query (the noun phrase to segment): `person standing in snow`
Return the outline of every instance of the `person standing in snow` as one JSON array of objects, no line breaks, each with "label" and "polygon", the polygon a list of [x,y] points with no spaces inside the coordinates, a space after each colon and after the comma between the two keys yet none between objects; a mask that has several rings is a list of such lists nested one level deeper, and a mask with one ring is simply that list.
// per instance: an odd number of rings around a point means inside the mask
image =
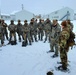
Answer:
[{"label": "person standing in snow", "polygon": [[58,55],[58,50],[59,50],[58,46],[59,38],[61,30],[61,28],[57,20],[55,19],[54,18],[52,25],[50,35],[50,51],[48,52],[54,52],[54,48],[55,50],[55,54],[51,57],[57,57]]},{"label": "person standing in snow", "polygon": [[37,26],[34,20],[32,18],[29,24],[30,31],[31,41],[34,42],[34,39],[37,43]]},{"label": "person standing in snow", "polygon": [[67,42],[68,38],[69,39],[70,34],[69,27],[68,29],[66,21],[64,21],[62,23],[61,22],[62,30],[60,34],[59,42],[60,50],[60,57],[62,66],[61,64],[58,68],[58,69],[67,70],[67,60],[68,62],[67,58],[68,60],[67,55],[67,48],[66,50]]},{"label": "person standing in snow", "polygon": [[3,34],[3,30],[2,21],[0,18],[0,34],[1,46],[5,45],[4,44]]},{"label": "person standing in snow", "polygon": [[47,19],[44,24],[44,28],[45,36],[44,44],[47,40],[48,37],[49,39],[48,39],[50,43],[50,38],[49,35],[51,31],[51,24],[52,26],[50,19]]},{"label": "person standing in snow", "polygon": [[3,32],[3,37],[5,41],[5,35],[7,40],[8,40],[8,34],[7,27],[8,27],[4,20],[2,20]]},{"label": "person standing in snow", "polygon": [[40,19],[38,25],[37,24],[38,32],[38,39],[42,41],[43,41],[44,31],[43,32],[44,26],[44,20]]},{"label": "person standing in snow", "polygon": [[29,45],[33,44],[31,43],[30,30],[27,20],[24,20],[24,25],[22,27],[23,36],[24,40],[25,41],[23,42],[28,44],[28,40],[29,41]]},{"label": "person standing in snow", "polygon": [[9,21],[11,22],[9,26],[8,25],[8,29],[10,32],[10,36],[9,43],[7,44],[11,44],[11,41],[13,41],[13,45],[17,44],[16,33],[17,29],[16,25],[15,25],[13,20]]},{"label": "person standing in snow", "polygon": [[21,35],[23,39],[22,32],[22,25],[20,20],[18,20],[17,29],[18,39],[20,43],[21,41]]}]

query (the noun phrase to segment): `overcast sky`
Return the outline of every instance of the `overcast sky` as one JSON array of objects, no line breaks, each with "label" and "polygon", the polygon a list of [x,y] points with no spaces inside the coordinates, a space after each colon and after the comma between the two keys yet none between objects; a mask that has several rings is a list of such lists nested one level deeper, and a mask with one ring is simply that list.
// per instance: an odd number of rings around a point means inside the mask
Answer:
[{"label": "overcast sky", "polygon": [[0,0],[0,9],[2,13],[9,14],[13,12],[14,11],[18,11],[22,9],[21,7],[22,3],[24,5],[24,9],[31,12],[35,14],[47,14],[59,9],[60,9],[64,7],[68,7],[72,8],[76,13],[76,0]]}]

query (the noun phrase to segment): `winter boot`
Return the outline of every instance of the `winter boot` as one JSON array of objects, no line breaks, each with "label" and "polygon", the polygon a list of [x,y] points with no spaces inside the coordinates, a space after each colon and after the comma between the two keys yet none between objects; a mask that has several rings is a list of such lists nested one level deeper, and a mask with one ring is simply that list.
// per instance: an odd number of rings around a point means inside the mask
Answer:
[{"label": "winter boot", "polygon": [[21,38],[19,38],[19,42],[21,42]]},{"label": "winter boot", "polygon": [[22,47],[26,47],[27,46],[27,42],[25,41],[22,42]]},{"label": "winter boot", "polygon": [[55,54],[51,57],[53,58],[58,57],[58,56],[59,55]]},{"label": "winter boot", "polygon": [[37,39],[38,38],[35,38],[35,42],[38,42]]},{"label": "winter boot", "polygon": [[29,41],[29,45],[32,45],[31,42],[32,41]]}]

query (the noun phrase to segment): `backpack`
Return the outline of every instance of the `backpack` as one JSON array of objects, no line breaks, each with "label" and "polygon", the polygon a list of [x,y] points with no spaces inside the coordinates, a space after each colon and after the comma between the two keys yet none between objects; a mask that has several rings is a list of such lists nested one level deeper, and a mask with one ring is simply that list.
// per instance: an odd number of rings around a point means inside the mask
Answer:
[{"label": "backpack", "polygon": [[75,44],[76,46],[75,41],[75,33],[71,31],[70,32],[70,36],[68,40],[67,41],[67,46],[70,47],[71,47],[71,50]]}]

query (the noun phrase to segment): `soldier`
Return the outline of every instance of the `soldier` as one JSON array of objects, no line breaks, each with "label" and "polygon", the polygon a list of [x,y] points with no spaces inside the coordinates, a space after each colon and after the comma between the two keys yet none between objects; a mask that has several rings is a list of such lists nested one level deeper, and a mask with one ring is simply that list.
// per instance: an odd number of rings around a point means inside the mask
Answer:
[{"label": "soldier", "polygon": [[51,31],[51,25],[52,25],[50,20],[48,19],[47,19],[45,24],[44,25],[45,37],[44,44],[47,40],[47,38],[49,38],[49,42],[50,40],[49,34]]},{"label": "soldier", "polygon": [[[30,23],[29,23],[29,28],[30,28],[30,36],[31,36],[31,39],[33,43],[35,38],[36,43],[37,42],[37,36],[36,36],[38,34],[36,33],[37,27],[36,24],[32,18]],[[33,38],[34,38],[34,39]]]},{"label": "soldier", "polygon": [[62,30],[60,34],[59,42],[60,50],[60,54],[61,64],[63,64],[58,67],[58,69],[62,70],[60,69],[64,70],[67,70],[67,52],[66,48],[67,44],[67,40],[68,40],[70,35],[68,26],[67,25],[66,21],[64,21],[60,24],[62,25]]},{"label": "soldier", "polygon": [[31,40],[30,33],[30,29],[28,25],[27,20],[26,21],[25,19],[24,24],[22,28],[24,40],[24,43],[27,44],[22,46],[26,46],[28,43],[27,39],[28,41],[29,39],[29,45],[31,45]]},{"label": "soldier", "polygon": [[50,51],[48,52],[54,52],[54,48],[55,50],[55,54],[51,57],[57,57],[58,55],[58,50],[59,50],[58,46],[59,38],[61,30],[61,28],[57,20],[54,19],[53,22],[50,34]]},{"label": "soldier", "polygon": [[10,37],[8,45],[9,44],[16,45],[17,44],[16,33],[17,29],[16,25],[15,25],[13,20],[9,21],[11,22],[9,26],[8,25],[8,29],[10,32]]},{"label": "soldier", "polygon": [[8,40],[8,34],[7,27],[8,27],[4,20],[2,20],[3,32],[3,37],[5,41],[5,35],[7,40]]},{"label": "soldier", "polygon": [[37,37],[38,31],[37,30],[37,26],[38,22],[37,24],[37,19],[35,19],[34,24],[35,32],[34,30],[35,36],[35,41],[38,42]]},{"label": "soldier", "polygon": [[4,44],[3,33],[3,27],[1,22],[1,18],[0,20],[0,35],[1,45],[0,46],[3,46]]},{"label": "soldier", "polygon": [[43,33],[44,25],[44,20],[41,20],[40,18],[38,25],[37,24],[38,32],[38,36],[39,40],[43,41],[41,40],[43,40],[44,32]]},{"label": "soldier", "polygon": [[22,32],[22,25],[20,20],[18,20],[17,29],[18,39],[20,43],[21,41],[21,35],[23,39]]}]

